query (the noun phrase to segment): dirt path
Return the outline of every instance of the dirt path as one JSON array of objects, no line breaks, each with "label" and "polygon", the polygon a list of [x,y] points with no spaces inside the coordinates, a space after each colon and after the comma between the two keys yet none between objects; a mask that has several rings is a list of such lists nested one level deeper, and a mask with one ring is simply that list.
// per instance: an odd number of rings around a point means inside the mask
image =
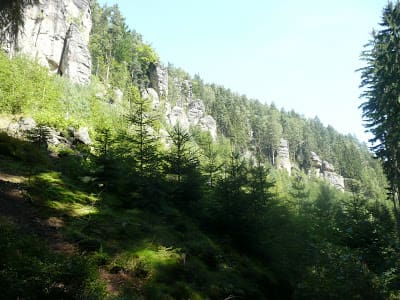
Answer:
[{"label": "dirt path", "polygon": [[76,246],[64,240],[63,236],[60,230],[64,225],[64,221],[62,217],[58,216],[51,216],[45,218],[41,217],[39,210],[32,202],[23,185],[25,178],[21,176],[15,176],[3,173],[0,172],[0,216],[7,219],[18,226],[23,233],[34,234],[48,241],[50,248],[56,252],[70,255],[76,253],[78,249]]}]

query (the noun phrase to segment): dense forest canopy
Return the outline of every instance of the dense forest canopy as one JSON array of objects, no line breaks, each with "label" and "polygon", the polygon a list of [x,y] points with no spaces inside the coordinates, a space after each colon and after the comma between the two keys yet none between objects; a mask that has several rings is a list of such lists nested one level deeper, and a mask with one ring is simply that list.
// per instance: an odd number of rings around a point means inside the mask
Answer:
[{"label": "dense forest canopy", "polygon": [[[363,109],[378,143],[375,159],[365,145],[352,136],[340,134],[330,126],[326,127],[318,118],[308,119],[296,113],[240,95],[220,85],[207,83],[198,75],[192,76],[180,68],[168,64],[168,93],[160,96],[156,106],[153,97],[144,97],[155,85],[152,75],[161,64],[156,51],[136,32],[128,27],[118,6],[102,6],[92,0],[92,30],[89,44],[93,66],[91,83],[85,86],[73,84],[65,78],[49,75],[47,69],[22,55],[9,59],[5,53],[0,53],[0,125],[7,124],[0,133],[0,293],[4,299],[66,299],[400,299],[400,279],[399,235],[396,231],[398,192],[397,150],[398,146],[398,102],[396,62],[400,4],[389,4],[384,11],[383,30],[375,32],[366,54],[367,66],[362,72],[366,100]],[[216,120],[218,137],[193,125],[184,128],[179,122],[174,126],[167,120],[168,107],[179,107],[184,113],[193,101],[204,103],[204,111]],[[333,165],[329,174],[338,173],[345,178],[345,188],[342,192],[313,174],[323,167],[315,163],[314,153]],[[292,174],[277,168],[282,138],[287,141]],[[83,143],[76,132],[85,127],[91,141]],[[21,128],[31,116],[37,124],[24,132]],[[389,202],[385,191],[389,183],[394,201]]]}]

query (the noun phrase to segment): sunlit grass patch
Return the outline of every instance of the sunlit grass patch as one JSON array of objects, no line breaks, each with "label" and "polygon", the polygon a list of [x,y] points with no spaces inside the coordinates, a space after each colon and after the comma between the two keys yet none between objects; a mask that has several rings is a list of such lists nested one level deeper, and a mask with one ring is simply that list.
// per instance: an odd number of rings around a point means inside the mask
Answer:
[{"label": "sunlit grass patch", "polygon": [[57,201],[50,201],[48,204],[49,207],[58,210],[62,211],[72,217],[84,216],[92,214],[98,213],[98,209],[96,207],[87,205],[83,205],[76,203],[64,203]]},{"label": "sunlit grass patch", "polygon": [[148,264],[152,266],[163,265],[169,265],[178,263],[181,257],[179,253],[179,249],[177,249],[170,247],[159,246],[154,249],[148,248],[140,250],[135,253],[143,263]]},{"label": "sunlit grass patch", "polygon": [[110,265],[110,268],[114,268],[120,266],[139,277],[151,277],[157,273],[158,268],[166,266],[172,266],[180,263],[181,259],[180,249],[158,245],[154,245],[149,242],[147,245],[137,250],[129,250],[118,254]]},{"label": "sunlit grass patch", "polygon": [[87,193],[66,179],[62,177],[60,173],[54,172],[45,172],[47,173],[42,173],[34,177],[32,181],[31,188],[34,194],[39,194],[41,199],[42,203],[51,208],[62,211],[71,216],[85,216],[85,215],[97,213],[98,209],[94,205],[100,200],[95,195]]}]

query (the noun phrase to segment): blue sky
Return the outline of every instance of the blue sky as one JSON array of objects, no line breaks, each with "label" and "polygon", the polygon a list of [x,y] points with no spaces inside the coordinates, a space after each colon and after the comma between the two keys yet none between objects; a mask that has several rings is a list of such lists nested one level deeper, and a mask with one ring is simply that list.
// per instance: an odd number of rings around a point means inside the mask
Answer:
[{"label": "blue sky", "polygon": [[354,134],[363,141],[367,140],[362,124],[359,95],[360,74],[354,71],[363,65],[359,58],[363,45],[367,43],[373,28],[378,28],[383,7],[387,4],[387,0],[337,0],[333,1],[309,0],[283,0],[279,1],[259,0],[205,0],[199,1],[177,0],[143,0],[139,1],[125,0],[99,0],[101,4],[118,4],[130,28],[142,34],[145,41],[151,44],[165,64],[169,62],[193,75],[197,73],[207,82],[221,84],[234,91],[267,103],[274,102],[277,107],[287,110],[293,109],[306,117],[318,116],[325,125],[331,125],[340,132]]}]

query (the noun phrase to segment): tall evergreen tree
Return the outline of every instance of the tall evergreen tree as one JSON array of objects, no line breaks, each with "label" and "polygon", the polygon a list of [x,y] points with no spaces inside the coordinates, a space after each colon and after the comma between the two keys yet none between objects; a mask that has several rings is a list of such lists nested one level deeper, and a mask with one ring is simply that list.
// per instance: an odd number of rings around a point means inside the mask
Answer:
[{"label": "tall evergreen tree", "polygon": [[372,38],[367,45],[367,49],[362,53],[362,57],[366,62],[366,66],[361,69],[361,86],[364,90],[362,97],[366,100],[361,106],[363,112],[363,116],[367,122],[367,128],[375,137],[370,140],[374,145],[372,149],[378,157],[382,160],[384,168],[390,184],[390,190],[398,222],[400,230],[399,213],[400,175],[400,79],[400,2],[395,3],[389,2],[383,12],[383,16],[380,24],[381,30],[372,32]]}]

